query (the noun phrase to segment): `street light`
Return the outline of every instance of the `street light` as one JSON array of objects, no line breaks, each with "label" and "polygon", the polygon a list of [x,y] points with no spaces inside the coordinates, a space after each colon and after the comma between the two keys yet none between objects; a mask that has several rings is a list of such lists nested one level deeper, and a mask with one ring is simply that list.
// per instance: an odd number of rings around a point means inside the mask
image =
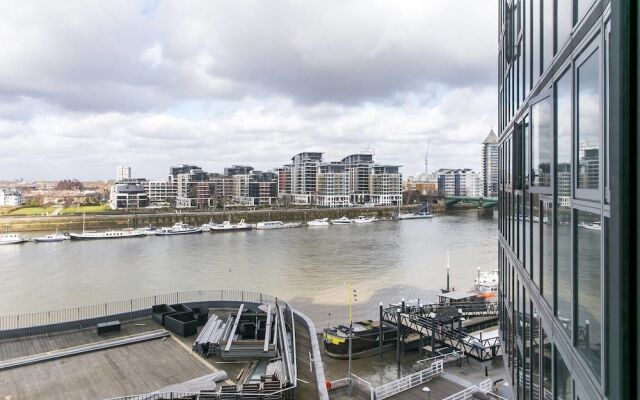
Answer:
[{"label": "street light", "polygon": [[427,393],[427,400],[431,400],[431,389],[428,387],[424,387],[422,390]]}]

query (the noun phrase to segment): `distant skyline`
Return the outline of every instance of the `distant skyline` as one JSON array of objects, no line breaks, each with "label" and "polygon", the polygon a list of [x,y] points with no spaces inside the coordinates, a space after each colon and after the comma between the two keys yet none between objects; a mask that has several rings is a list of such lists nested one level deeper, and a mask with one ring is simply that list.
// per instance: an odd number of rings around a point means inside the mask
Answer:
[{"label": "distant skyline", "polygon": [[175,1],[45,2],[26,0],[6,6],[0,14],[0,40],[3,44],[0,72],[0,180],[113,179],[118,165],[132,165],[134,177],[163,178],[172,164],[193,163],[215,172],[233,164],[249,164],[262,171],[280,166],[300,151],[321,151],[329,161],[373,146],[379,163],[401,164],[404,177],[423,172],[426,140],[430,137],[429,169],[470,167],[479,170],[481,143],[497,119],[497,2],[430,0],[397,2],[385,1],[333,1],[314,3],[287,1]]}]

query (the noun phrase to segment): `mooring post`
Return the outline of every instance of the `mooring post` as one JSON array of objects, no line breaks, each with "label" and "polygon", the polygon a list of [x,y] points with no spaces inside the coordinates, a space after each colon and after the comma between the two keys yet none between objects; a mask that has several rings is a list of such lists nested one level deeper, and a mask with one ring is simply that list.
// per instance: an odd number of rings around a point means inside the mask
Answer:
[{"label": "mooring post", "polygon": [[381,301],[379,304],[379,351],[380,359],[382,362],[383,358],[383,304]]},{"label": "mooring post", "polygon": [[401,316],[401,310],[400,308],[396,308],[396,324],[397,332],[396,339],[397,337],[396,344],[396,359],[398,375],[400,372],[400,340],[401,334],[400,330],[401,322],[400,320]]}]

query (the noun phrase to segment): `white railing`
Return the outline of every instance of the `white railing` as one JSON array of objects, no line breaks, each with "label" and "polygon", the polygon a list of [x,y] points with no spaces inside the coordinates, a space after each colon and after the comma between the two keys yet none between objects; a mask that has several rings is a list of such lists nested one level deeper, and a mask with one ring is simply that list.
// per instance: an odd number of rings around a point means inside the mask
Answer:
[{"label": "white railing", "polygon": [[372,392],[373,399],[380,400],[390,397],[396,394],[410,389],[430,380],[443,373],[443,364],[442,360],[438,360],[431,365],[431,367],[375,388]]},{"label": "white railing", "polygon": [[487,393],[491,391],[492,387],[492,379],[488,379],[483,381],[477,385],[474,385],[464,389],[454,394],[443,399],[444,400],[468,400],[473,398],[474,393],[480,392]]}]

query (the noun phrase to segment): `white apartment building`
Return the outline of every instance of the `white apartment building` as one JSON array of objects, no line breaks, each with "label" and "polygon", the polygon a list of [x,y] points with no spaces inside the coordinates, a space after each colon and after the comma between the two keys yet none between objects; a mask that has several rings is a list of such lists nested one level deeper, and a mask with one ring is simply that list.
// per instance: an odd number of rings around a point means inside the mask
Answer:
[{"label": "white apartment building", "polygon": [[482,197],[486,197],[497,198],[498,186],[498,139],[492,128],[482,144],[482,172],[481,170],[483,183]]},{"label": "white apartment building", "polygon": [[126,180],[131,179],[131,170],[132,172],[131,166],[118,166],[117,169],[117,180],[118,182]]},{"label": "white apartment building", "polygon": [[6,189],[0,189],[0,206],[20,206],[24,204],[24,199],[22,193],[18,191]]},{"label": "white apartment building", "polygon": [[437,171],[438,179],[438,191],[440,195],[447,196],[482,197],[483,197],[483,182],[482,177],[471,169],[441,169]]},{"label": "white apartment building", "polygon": [[399,205],[402,201],[402,176],[399,172],[399,166],[379,165],[375,165],[371,167],[370,180],[370,186],[369,190],[370,194],[370,202],[377,205]]},{"label": "white apartment building", "polygon": [[317,178],[317,204],[326,207],[342,207],[349,206],[350,202],[349,189],[349,175],[343,164],[325,164],[320,166]]},{"label": "white apartment building", "polygon": [[155,204],[170,203],[175,201],[176,195],[177,187],[176,183],[172,182],[158,180],[146,181],[146,180],[141,183],[147,193],[150,204]]},{"label": "white apartment building", "polygon": [[147,207],[149,205],[149,201],[147,193],[143,186],[140,182],[130,181],[132,182],[125,182],[117,183],[111,187],[110,191],[109,204],[112,209],[135,209]]}]

